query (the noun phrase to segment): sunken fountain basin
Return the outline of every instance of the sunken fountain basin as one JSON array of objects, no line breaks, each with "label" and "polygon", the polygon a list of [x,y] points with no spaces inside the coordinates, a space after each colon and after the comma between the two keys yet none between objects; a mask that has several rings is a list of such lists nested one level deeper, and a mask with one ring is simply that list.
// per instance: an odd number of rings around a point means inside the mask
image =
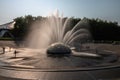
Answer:
[{"label": "sunken fountain basin", "polygon": [[[25,48],[22,49],[20,48],[16,50],[19,51],[19,52],[16,58],[14,58],[11,56],[6,56],[4,60],[1,60],[0,71],[0,75],[2,78],[2,80],[31,80],[29,79],[36,80],[116,80],[120,79],[120,65],[119,56],[115,54],[112,52],[100,50],[100,51],[93,50],[91,54],[91,51],[89,50],[84,51],[86,52],[77,52],[70,49],[69,47],[62,44],[57,44],[59,43],[52,45],[46,49],[41,50]],[[66,54],[65,52],[67,52],[67,56]],[[56,51],[51,51],[54,50]],[[61,53],[62,55],[59,54]],[[58,53],[55,53],[56,52]]]}]

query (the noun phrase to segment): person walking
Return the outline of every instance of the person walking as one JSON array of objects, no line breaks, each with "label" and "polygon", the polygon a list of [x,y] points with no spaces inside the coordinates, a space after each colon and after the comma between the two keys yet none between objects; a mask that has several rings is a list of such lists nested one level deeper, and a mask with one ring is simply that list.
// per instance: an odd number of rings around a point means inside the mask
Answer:
[{"label": "person walking", "polygon": [[17,53],[16,49],[14,52],[15,58],[16,58]]},{"label": "person walking", "polygon": [[3,54],[5,54],[5,47],[3,47]]}]

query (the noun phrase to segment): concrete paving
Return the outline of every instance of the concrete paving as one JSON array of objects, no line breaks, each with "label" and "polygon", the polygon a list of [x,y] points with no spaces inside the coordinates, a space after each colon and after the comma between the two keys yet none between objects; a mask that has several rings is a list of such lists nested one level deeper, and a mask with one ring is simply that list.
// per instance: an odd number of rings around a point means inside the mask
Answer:
[{"label": "concrete paving", "polygon": [[[120,64],[118,63],[114,63],[113,66],[105,67],[109,64],[103,65],[104,66],[99,68],[99,66],[97,67],[87,68],[89,67],[83,68],[85,67],[80,68],[76,67],[79,66],[74,64],[81,64],[81,62],[80,61],[76,62],[75,61],[79,60],[83,60],[75,57],[71,57],[70,59],[66,57],[62,59],[58,58],[54,58],[54,60],[49,57],[49,58],[44,54],[38,55],[39,52],[35,52],[32,50],[23,48],[17,49],[16,50],[20,52],[17,54],[17,58],[14,58],[14,50],[13,48],[11,52],[9,52],[9,48],[7,48],[8,52],[7,50],[5,54],[4,54],[0,54],[0,80],[120,80]],[[59,65],[59,68],[54,67],[57,65]],[[2,53],[2,49],[1,47],[0,52]],[[72,68],[68,68],[69,65]],[[39,59],[37,58],[42,57]],[[65,66],[66,68],[63,67]],[[87,61],[86,63],[88,63]]]}]

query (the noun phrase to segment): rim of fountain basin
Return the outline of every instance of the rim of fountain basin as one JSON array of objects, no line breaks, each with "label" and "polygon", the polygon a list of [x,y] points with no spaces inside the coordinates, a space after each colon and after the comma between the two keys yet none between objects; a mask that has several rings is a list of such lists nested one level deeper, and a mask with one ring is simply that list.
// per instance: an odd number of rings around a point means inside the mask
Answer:
[{"label": "rim of fountain basin", "polygon": [[103,66],[97,67],[93,67],[81,68],[67,69],[48,69],[34,68],[33,68],[28,67],[30,68],[26,67],[28,68],[24,67],[8,66],[0,66],[0,69],[10,70],[19,71],[26,71],[39,72],[70,72],[83,71],[88,71],[101,70],[105,70],[112,69],[117,68],[115,69],[120,68],[120,64],[116,64],[114,65]]}]

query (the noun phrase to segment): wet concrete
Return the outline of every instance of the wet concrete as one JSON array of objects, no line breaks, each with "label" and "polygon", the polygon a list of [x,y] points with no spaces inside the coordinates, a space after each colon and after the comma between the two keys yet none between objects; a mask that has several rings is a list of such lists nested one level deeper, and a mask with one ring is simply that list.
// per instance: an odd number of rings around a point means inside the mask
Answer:
[{"label": "wet concrete", "polygon": [[[109,65],[109,61],[105,64],[98,65],[99,63],[99,58],[96,63],[96,59],[92,59],[87,57],[88,58],[81,58],[78,56],[71,56],[59,57],[59,58],[55,56],[54,57],[50,57],[43,53],[43,50],[41,54],[39,51],[35,50],[35,51],[30,49],[22,48],[16,50],[20,52],[17,54],[17,58],[14,58],[14,56],[13,51],[15,50],[11,51],[12,52],[6,51],[6,53],[5,54],[1,54],[0,57],[0,80],[119,80],[120,78],[120,63],[118,62],[110,62],[110,64]],[[95,65],[97,66],[90,66],[92,65],[96,64]],[[112,57],[107,57],[110,58]],[[89,66],[91,67],[86,67]]]}]

